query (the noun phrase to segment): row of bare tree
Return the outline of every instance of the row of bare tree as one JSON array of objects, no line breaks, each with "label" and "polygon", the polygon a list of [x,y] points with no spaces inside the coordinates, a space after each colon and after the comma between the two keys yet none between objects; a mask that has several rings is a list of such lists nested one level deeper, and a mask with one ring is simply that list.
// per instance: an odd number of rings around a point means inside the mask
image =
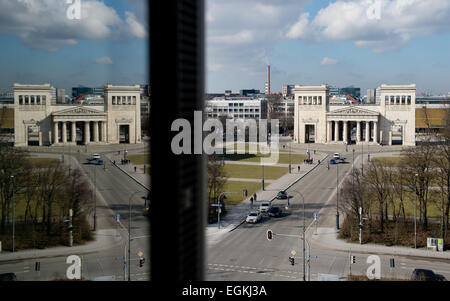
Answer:
[{"label": "row of bare tree", "polygon": [[0,234],[6,235],[7,227],[12,221],[13,188],[14,190],[15,215],[21,218],[15,222],[26,226],[31,225],[38,225],[50,235],[55,224],[60,223],[69,216],[69,209],[73,209],[73,225],[75,229],[79,223],[84,222],[86,217],[92,211],[92,192],[79,169],[71,169],[63,164],[59,160],[45,166],[35,166],[25,152],[0,142]]},{"label": "row of bare tree", "polygon": [[354,217],[354,222],[359,222],[359,208],[363,207],[363,214],[368,216],[369,220],[377,218],[380,232],[385,231],[385,225],[390,216],[395,221],[400,218],[404,221],[408,218],[405,208],[412,206],[415,197],[418,214],[417,215],[424,231],[428,231],[429,221],[429,209],[431,205],[440,208],[440,222],[441,236],[445,237],[445,232],[450,229],[449,215],[450,211],[450,127],[447,121],[447,126],[437,133],[429,130],[423,142],[414,147],[403,148],[400,161],[378,160],[372,159],[364,169],[353,168],[349,176],[345,181],[341,189],[342,209],[350,216]]}]

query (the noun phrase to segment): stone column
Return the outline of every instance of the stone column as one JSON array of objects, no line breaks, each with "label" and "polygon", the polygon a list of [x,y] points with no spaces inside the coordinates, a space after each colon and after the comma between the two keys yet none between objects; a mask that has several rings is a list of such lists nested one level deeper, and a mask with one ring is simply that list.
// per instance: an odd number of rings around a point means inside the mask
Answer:
[{"label": "stone column", "polygon": [[348,143],[348,121],[344,121],[343,134],[344,135],[343,138],[344,143]]},{"label": "stone column", "polygon": [[71,124],[71,141],[72,143],[76,143],[76,122],[72,121]]},{"label": "stone column", "polygon": [[99,142],[99,126],[98,121],[94,121],[93,124],[93,128],[94,142]]},{"label": "stone column", "polygon": [[332,121],[328,121],[327,124],[328,124],[327,133],[327,141],[328,143],[332,141]]},{"label": "stone column", "polygon": [[389,131],[389,144],[391,147],[392,143],[392,131]]},{"label": "stone column", "polygon": [[356,141],[359,142],[361,141],[361,122],[359,121],[355,122],[357,123],[357,130],[356,137]]},{"label": "stone column", "polygon": [[85,121],[84,138],[84,143],[87,144],[90,142],[90,123],[89,121]]},{"label": "stone column", "polygon": [[103,121],[102,124],[102,141],[106,143],[107,141],[107,126],[106,121]]},{"label": "stone column", "polygon": [[335,125],[335,129],[334,127],[335,133],[335,137],[334,141],[336,142],[339,141],[339,121],[335,121],[334,123]]},{"label": "stone column", "polygon": [[377,143],[378,143],[378,128],[377,123],[379,122],[374,122],[374,142]]},{"label": "stone column", "polygon": [[366,121],[365,123],[366,127],[366,135],[365,139],[366,143],[369,143],[370,141],[370,121]]},{"label": "stone column", "polygon": [[67,143],[67,125],[66,121],[63,121],[62,124],[62,143],[65,144]]},{"label": "stone column", "polygon": [[59,142],[58,129],[58,122],[54,122],[54,139],[53,144],[55,144]]}]

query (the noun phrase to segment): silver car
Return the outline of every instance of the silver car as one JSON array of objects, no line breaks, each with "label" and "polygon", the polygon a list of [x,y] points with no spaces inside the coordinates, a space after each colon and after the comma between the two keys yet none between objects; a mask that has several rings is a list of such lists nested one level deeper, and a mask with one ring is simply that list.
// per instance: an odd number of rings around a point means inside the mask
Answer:
[{"label": "silver car", "polygon": [[262,217],[261,213],[259,212],[252,212],[247,216],[246,221],[248,223],[256,223],[260,221]]},{"label": "silver car", "polygon": [[260,206],[259,210],[261,211],[259,212],[266,213],[270,210],[271,206],[272,205],[268,202],[263,202]]}]

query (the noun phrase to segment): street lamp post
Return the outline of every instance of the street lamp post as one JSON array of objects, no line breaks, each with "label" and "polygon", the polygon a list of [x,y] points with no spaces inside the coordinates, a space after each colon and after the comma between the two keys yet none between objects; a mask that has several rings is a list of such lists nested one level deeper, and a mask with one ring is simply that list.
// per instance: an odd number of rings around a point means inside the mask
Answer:
[{"label": "street lamp post", "polygon": [[336,229],[339,230],[339,214],[338,207],[339,199],[338,182],[338,164],[336,164],[336,172],[337,170],[336,177]]},{"label": "street lamp post", "polygon": [[94,167],[94,193],[93,191],[94,197],[94,232],[98,231],[97,230],[97,222],[96,205],[96,173],[96,164]]},{"label": "street lamp post", "polygon": [[263,192],[265,190],[264,187],[264,163],[263,159],[261,160],[262,166],[262,188]]},{"label": "street lamp post", "polygon": [[289,173],[291,173],[291,141],[289,141]]},{"label": "street lamp post", "polygon": [[303,204],[303,234],[302,238],[303,242],[303,281],[306,281],[306,270],[305,272],[306,266],[305,247],[305,229],[305,203],[303,195],[299,192],[295,190],[291,190],[301,196]]},{"label": "street lamp post", "polygon": [[129,213],[128,232],[128,281],[131,281],[131,200],[135,194],[143,192],[141,191],[136,191],[130,196],[129,201]]},{"label": "street lamp post", "polygon": [[11,176],[12,182],[12,212],[13,210],[12,217],[13,224],[12,233],[12,252],[16,251],[15,250],[15,192],[14,181],[14,177],[13,175]]},{"label": "street lamp post", "polygon": [[418,174],[415,174],[414,185],[414,247],[416,250],[417,246],[417,227],[416,210],[416,180],[418,176]]}]

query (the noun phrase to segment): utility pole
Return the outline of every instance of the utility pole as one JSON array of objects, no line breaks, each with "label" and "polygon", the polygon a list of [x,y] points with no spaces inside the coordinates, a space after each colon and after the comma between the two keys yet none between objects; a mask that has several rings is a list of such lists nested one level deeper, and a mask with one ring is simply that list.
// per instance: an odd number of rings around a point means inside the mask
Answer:
[{"label": "utility pole", "polygon": [[416,180],[418,176],[418,174],[415,174],[415,176],[414,181],[415,179],[414,188],[414,248],[417,249],[417,225],[416,210],[417,212],[416,203],[416,190],[417,182]]},{"label": "utility pole", "polygon": [[339,199],[338,182],[338,164],[336,164],[336,172],[337,170],[336,177],[336,229],[339,230],[339,216],[338,205]]},{"label": "utility pole", "polygon": [[12,252],[16,251],[15,250],[15,192],[14,181],[14,177],[13,175],[11,176],[12,182],[12,212],[13,210],[12,217],[13,224],[12,233]]},{"label": "utility pole", "polygon": [[261,159],[262,167],[262,189],[264,192],[264,163],[263,159]]},{"label": "utility pole", "polygon": [[93,193],[94,197],[94,232],[98,231],[97,230],[97,223],[96,206],[96,164],[94,167],[94,189]]},{"label": "utility pole", "polygon": [[71,209],[69,209],[69,244],[71,248],[73,245],[73,233],[72,235],[73,223],[72,225],[73,220],[72,215],[73,217],[73,210]]}]

